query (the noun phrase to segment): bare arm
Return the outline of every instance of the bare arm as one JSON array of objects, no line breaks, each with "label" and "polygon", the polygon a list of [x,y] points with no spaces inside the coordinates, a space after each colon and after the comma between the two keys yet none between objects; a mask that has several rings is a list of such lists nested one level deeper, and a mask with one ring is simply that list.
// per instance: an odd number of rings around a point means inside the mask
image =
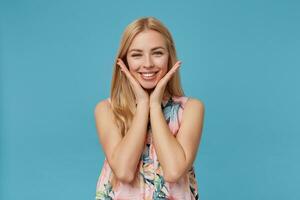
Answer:
[{"label": "bare arm", "polygon": [[166,181],[171,182],[176,182],[184,174],[189,170],[192,165],[195,158],[200,141],[202,133],[203,120],[204,110],[204,106],[202,102],[194,99],[189,99],[185,107],[183,114],[181,125],[176,137],[173,136],[167,124],[162,111],[160,107],[156,106],[150,109],[150,116],[151,124],[153,135],[153,140],[154,146],[157,152],[157,155],[162,167],[164,173],[164,177]]},{"label": "bare arm", "polygon": [[98,103],[95,109],[95,118],[96,122],[97,132],[108,162],[114,173],[118,179],[124,182],[131,182],[135,175],[136,169],[140,159],[144,146],[145,139],[147,131],[147,127],[149,118],[149,102],[144,102],[137,104],[137,109],[132,122],[131,126],[128,131],[123,138],[120,131],[116,125],[113,120],[113,114],[108,101],[102,101]]}]

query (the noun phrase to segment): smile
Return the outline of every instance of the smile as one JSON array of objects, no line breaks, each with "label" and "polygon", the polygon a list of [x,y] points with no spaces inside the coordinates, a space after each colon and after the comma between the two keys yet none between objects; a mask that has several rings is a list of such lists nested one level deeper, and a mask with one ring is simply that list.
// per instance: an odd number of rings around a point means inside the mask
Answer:
[{"label": "smile", "polygon": [[143,79],[147,80],[151,80],[155,78],[157,73],[159,72],[157,71],[158,72],[154,72],[148,73],[150,72],[143,73],[139,73]]}]

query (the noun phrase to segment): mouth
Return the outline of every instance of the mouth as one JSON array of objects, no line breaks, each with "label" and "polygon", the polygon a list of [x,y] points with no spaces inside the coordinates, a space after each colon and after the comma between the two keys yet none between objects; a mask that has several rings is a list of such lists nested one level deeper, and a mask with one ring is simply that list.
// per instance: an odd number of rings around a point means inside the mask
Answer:
[{"label": "mouth", "polygon": [[154,72],[139,72],[141,78],[145,80],[150,80],[155,79],[158,73],[158,71]]}]

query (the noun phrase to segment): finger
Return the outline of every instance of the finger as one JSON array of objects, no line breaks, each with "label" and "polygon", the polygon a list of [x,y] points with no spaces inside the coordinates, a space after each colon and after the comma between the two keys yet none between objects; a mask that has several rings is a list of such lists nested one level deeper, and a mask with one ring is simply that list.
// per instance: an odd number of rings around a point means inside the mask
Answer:
[{"label": "finger", "polygon": [[121,59],[117,59],[118,61],[117,60],[117,65],[119,65],[121,69],[121,71],[125,73],[125,75],[129,78],[131,78],[131,75],[128,69],[124,63]]},{"label": "finger", "polygon": [[118,57],[117,61],[117,65],[120,66],[121,70],[125,72],[127,70],[128,70],[126,66],[122,60],[123,59],[119,59]]},{"label": "finger", "polygon": [[172,77],[180,66],[181,62],[182,61],[177,61],[173,66],[161,80],[158,85],[162,85],[162,86],[167,84],[167,83]]},{"label": "finger", "polygon": [[121,71],[125,73],[125,75],[129,80],[132,84],[137,84],[136,80],[131,74],[126,66],[122,60],[123,59],[119,59],[118,57],[117,61],[118,60],[117,64],[121,67]]},{"label": "finger", "polygon": [[181,61],[178,61],[173,65],[172,70],[173,68],[175,72],[177,68],[178,69],[181,65]]},{"label": "finger", "polygon": [[169,71],[166,75],[167,76],[165,76],[167,80],[168,78],[168,80],[174,75],[177,70],[181,65],[181,61],[177,61]]}]

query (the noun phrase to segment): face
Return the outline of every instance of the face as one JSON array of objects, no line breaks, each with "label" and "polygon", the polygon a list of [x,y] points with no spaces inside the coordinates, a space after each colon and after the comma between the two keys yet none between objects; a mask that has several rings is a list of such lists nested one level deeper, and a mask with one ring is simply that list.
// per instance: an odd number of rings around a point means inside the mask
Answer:
[{"label": "face", "polygon": [[127,56],[127,60],[130,73],[135,77],[144,89],[149,90],[153,89],[157,84],[162,77],[167,73],[168,69],[168,58],[169,56],[165,40],[162,35],[158,32],[153,30],[147,30],[140,33],[136,35],[131,44],[128,51]]}]

